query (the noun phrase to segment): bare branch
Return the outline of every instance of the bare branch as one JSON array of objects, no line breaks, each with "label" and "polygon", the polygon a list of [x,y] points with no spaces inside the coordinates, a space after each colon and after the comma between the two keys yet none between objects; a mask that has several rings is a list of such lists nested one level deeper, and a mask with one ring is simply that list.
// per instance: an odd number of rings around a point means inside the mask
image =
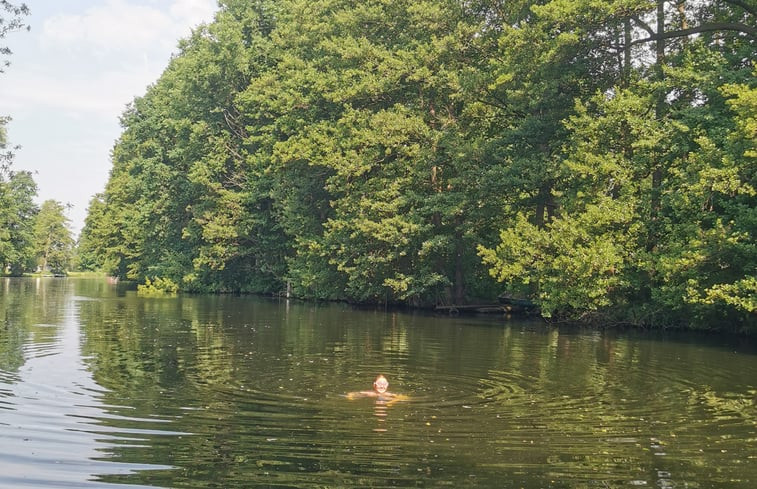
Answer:
[{"label": "bare branch", "polygon": [[633,20],[644,30],[651,36],[655,36],[656,32],[647,23],[637,16],[631,16],[632,21]]},{"label": "bare branch", "polygon": [[724,23],[710,23],[687,29],[675,30],[666,32],[660,35],[655,34],[648,37],[632,41],[631,45],[633,45],[665,39],[685,37],[691,35],[705,32],[722,31],[734,31],[743,33],[757,40],[757,28],[752,27],[741,23]]}]

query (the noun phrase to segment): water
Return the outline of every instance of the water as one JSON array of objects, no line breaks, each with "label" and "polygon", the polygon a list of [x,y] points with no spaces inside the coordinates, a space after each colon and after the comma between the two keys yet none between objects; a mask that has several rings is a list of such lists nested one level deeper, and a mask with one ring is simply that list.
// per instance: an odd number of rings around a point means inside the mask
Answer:
[{"label": "water", "polygon": [[[409,487],[608,488],[632,487],[757,488],[757,353],[752,340],[673,334],[591,332],[559,329],[534,321],[357,311],[343,305],[307,304],[242,297],[186,296],[175,298],[139,298],[135,293],[99,280],[53,279],[0,279],[0,483],[0,487],[119,487],[228,488],[257,487]],[[388,376],[391,390],[411,398],[388,405],[369,398],[348,400],[345,393],[369,389],[377,372]]]}]

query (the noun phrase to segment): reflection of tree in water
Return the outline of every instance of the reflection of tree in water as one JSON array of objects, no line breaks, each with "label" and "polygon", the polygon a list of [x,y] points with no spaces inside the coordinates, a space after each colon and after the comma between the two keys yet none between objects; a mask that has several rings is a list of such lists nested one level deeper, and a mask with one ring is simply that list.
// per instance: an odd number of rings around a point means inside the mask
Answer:
[{"label": "reflection of tree in water", "polygon": [[[182,298],[166,300],[144,300],[128,295],[123,301],[82,303],[81,317],[86,332],[84,350],[89,356],[96,379],[109,390],[104,396],[116,413],[129,417],[173,416],[171,430],[193,434],[167,443],[165,437],[155,436],[144,442],[166,450],[150,450],[149,461],[185,467],[194,477],[232,480],[239,464],[252,464],[259,469],[278,471],[290,466],[313,467],[302,454],[295,458],[289,445],[292,441],[317,439],[316,429],[323,415],[319,415],[319,402],[329,394],[331,376],[325,371],[338,363],[322,355],[329,334],[312,334],[310,322],[285,321],[278,323],[281,312],[278,305],[222,298]],[[128,461],[137,455],[133,449],[113,447],[113,456]],[[124,422],[116,420],[112,423],[115,428]]]},{"label": "reflection of tree in water", "polygon": [[[85,334],[83,349],[98,382],[109,390],[102,395],[114,414],[133,418],[170,420],[169,430],[189,433],[179,439],[159,435],[145,436],[144,445],[152,447],[147,454],[129,447],[112,447],[111,456],[118,460],[168,464],[182,467],[196,479],[234,480],[237,471],[276,473],[286,478],[286,474],[329,470],[323,458],[323,450],[355,429],[348,416],[345,435],[333,430],[345,416],[344,407],[335,394],[346,379],[353,376],[356,352],[364,352],[364,335],[348,335],[350,321],[345,321],[342,309],[301,306],[290,314],[279,304],[224,297],[189,297],[145,300],[129,295],[121,300],[82,303],[80,311]],[[385,330],[378,325],[376,348],[367,355],[379,357],[384,349],[381,340]],[[124,427],[123,419],[102,421],[115,429]],[[315,328],[322,323],[343,327]],[[127,479],[109,478],[113,481],[140,479],[137,475]],[[177,486],[177,480],[172,478],[170,485]]]},{"label": "reflection of tree in water", "polygon": [[[713,459],[713,453],[691,457],[698,442],[716,439],[718,427],[702,406],[713,401],[700,394],[693,403],[691,383],[707,385],[714,371],[739,372],[729,378],[718,377],[712,392],[725,399],[749,382],[754,368],[734,368],[725,352],[608,333],[587,334],[577,331],[480,324],[404,315],[357,313],[342,307],[278,302],[226,296],[143,299],[129,295],[115,300],[83,302],[79,306],[85,334],[83,349],[97,381],[109,390],[102,395],[115,418],[98,421],[114,429],[141,428],[140,442],[111,447],[107,455],[113,460],[174,465],[177,470],[106,478],[111,482],[139,482],[185,487],[313,484],[379,485],[445,481],[487,484],[508,473],[525,487],[542,487],[543,481],[611,481],[656,483],[659,478],[679,483],[692,475],[705,476],[696,466]],[[365,403],[347,403],[342,394],[360,387],[379,372],[386,373],[393,385],[414,397],[412,402],[391,405],[368,398]],[[742,451],[730,440],[717,442],[727,450]],[[724,471],[734,473],[733,461],[722,459]],[[701,420],[695,431],[686,418]],[[746,426],[741,419],[733,429]]]},{"label": "reflection of tree in water", "polygon": [[[755,356],[708,344],[642,335],[582,332],[510,324],[506,326],[408,315],[355,312],[338,305],[310,305],[225,296],[143,299],[130,292],[124,296],[71,280],[1,280],[0,311],[6,320],[0,331],[0,369],[13,373],[30,351],[40,352],[55,339],[64,309],[71,310],[66,283],[75,284],[77,296],[107,296],[99,300],[76,300],[77,319],[82,323],[82,354],[101,391],[96,394],[108,415],[91,421],[96,431],[108,432],[117,441],[105,446],[101,456],[109,461],[167,465],[177,468],[102,478],[111,481],[175,487],[248,487],[254,485],[404,485],[443,482],[493,484],[504,474],[525,487],[545,487],[553,479],[601,486],[601,481],[679,485],[697,478],[718,484],[703,468],[718,465],[721,477],[752,477],[747,457],[755,443],[742,434],[754,430]],[[391,405],[368,398],[363,404],[346,402],[342,393],[365,386],[380,372],[387,374],[393,388],[413,396],[412,402]]]},{"label": "reflection of tree in water", "polygon": [[7,372],[16,372],[25,363],[25,345],[36,345],[40,347],[54,343],[58,334],[68,296],[70,283],[65,280],[49,278],[0,278],[0,317],[2,321],[0,328],[0,370]]}]

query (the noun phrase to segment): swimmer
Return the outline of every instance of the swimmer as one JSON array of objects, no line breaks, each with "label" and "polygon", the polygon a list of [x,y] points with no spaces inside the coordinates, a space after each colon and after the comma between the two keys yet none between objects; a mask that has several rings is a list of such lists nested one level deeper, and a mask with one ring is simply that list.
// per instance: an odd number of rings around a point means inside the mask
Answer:
[{"label": "swimmer", "polygon": [[407,400],[409,397],[399,394],[395,394],[388,391],[389,382],[383,375],[379,375],[373,383],[373,391],[366,391],[352,392],[348,393],[346,397],[349,399],[354,399],[364,397],[370,397],[377,398],[378,401],[390,401],[395,402],[401,400]]}]

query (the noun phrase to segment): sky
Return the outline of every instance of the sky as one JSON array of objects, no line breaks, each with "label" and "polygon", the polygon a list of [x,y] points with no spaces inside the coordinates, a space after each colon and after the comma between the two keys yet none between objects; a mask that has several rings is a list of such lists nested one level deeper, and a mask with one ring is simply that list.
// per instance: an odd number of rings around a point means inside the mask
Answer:
[{"label": "sky", "polygon": [[[84,224],[87,206],[94,195],[103,191],[111,168],[110,152],[121,131],[119,117],[134,97],[144,95],[148,86],[160,77],[180,39],[188,37],[194,27],[211,21],[217,8],[216,0],[23,0],[32,12],[25,19],[31,30],[11,32],[0,44],[9,46],[13,53],[9,58],[11,64],[0,76],[0,115],[13,118],[7,127],[8,144],[22,146],[16,153],[13,170],[31,170],[38,187],[37,203],[52,199],[71,206],[68,213],[73,233],[77,236]],[[21,0],[10,1],[20,5]]]}]

